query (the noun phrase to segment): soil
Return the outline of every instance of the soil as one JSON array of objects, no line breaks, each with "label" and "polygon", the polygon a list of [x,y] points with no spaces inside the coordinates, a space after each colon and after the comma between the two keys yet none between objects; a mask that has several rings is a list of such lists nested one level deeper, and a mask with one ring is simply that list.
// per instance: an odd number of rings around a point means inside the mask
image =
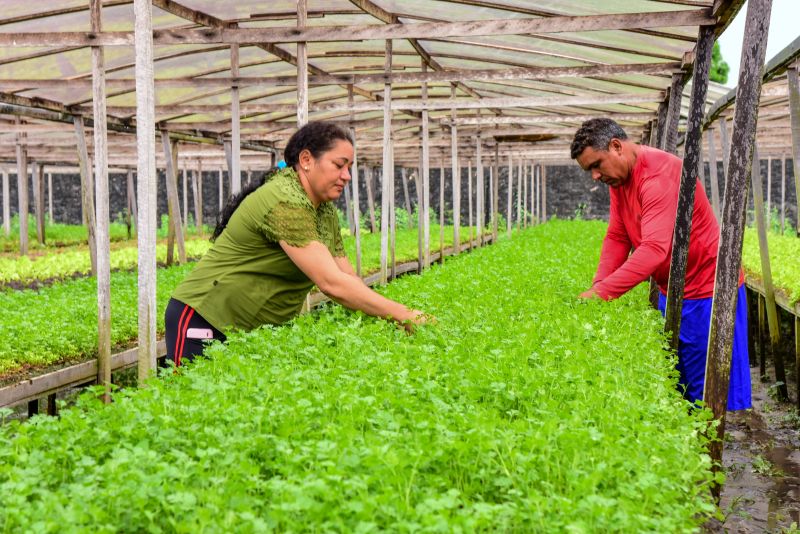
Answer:
[{"label": "soil", "polygon": [[[796,375],[793,367],[787,371],[791,402],[779,402],[775,400],[776,390],[770,377],[763,381],[758,367],[751,368],[753,391],[753,409],[729,413],[726,419],[726,435],[723,454],[726,479],[721,495],[720,508],[725,520],[712,522],[706,527],[709,532],[752,533],[759,532],[796,532],[800,523],[800,413],[796,407]],[[770,376],[774,378],[774,371],[769,369]],[[794,360],[787,358],[787,364]]]}]

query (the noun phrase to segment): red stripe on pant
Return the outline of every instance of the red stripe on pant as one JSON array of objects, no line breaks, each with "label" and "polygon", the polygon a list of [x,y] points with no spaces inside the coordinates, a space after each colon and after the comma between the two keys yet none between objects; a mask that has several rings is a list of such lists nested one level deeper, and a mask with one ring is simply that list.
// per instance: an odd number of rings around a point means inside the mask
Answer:
[{"label": "red stripe on pant", "polygon": [[180,317],[178,324],[176,340],[174,351],[174,357],[176,365],[179,365],[181,351],[182,349],[181,337],[185,334],[185,323],[188,324],[188,318],[184,324],[184,319],[187,313],[191,308],[187,305],[185,305]]},{"label": "red stripe on pant", "polygon": [[181,337],[180,350],[177,354],[176,362],[176,366],[180,366],[182,354],[186,338],[186,334],[188,330],[188,326],[191,318],[193,315],[195,310],[189,307],[189,312],[184,323],[183,331]]}]

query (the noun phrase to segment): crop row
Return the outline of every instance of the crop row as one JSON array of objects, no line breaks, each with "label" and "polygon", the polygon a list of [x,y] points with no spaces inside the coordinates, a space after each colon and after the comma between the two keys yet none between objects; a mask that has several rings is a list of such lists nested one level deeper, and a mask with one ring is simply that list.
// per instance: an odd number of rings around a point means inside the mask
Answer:
[{"label": "crop row", "polygon": [[[0,320],[0,378],[20,368],[81,360],[95,355],[97,351],[97,308],[96,281],[93,277],[66,281],[34,291],[0,291],[0,309],[4,310]],[[138,316],[137,301],[137,272],[112,272],[111,282],[112,345],[123,346],[136,341]],[[163,311],[174,289],[193,267],[189,265],[158,269],[157,292],[157,326],[159,333],[163,332]],[[376,234],[363,235],[362,266],[365,273],[376,271],[380,265],[380,236]],[[417,259],[417,234],[415,230],[398,231],[396,243],[397,262]],[[345,247],[351,260],[355,257],[354,238],[345,238]],[[437,249],[439,242],[439,232],[436,226],[431,233],[432,248]],[[452,229],[445,230],[445,247],[452,244]],[[190,241],[192,247],[208,247],[204,241]],[[461,235],[467,240],[466,230]],[[135,255],[131,259],[135,266]]]},{"label": "crop row", "polygon": [[[774,286],[785,292],[791,303],[800,300],[800,238],[790,235],[782,235],[771,231],[768,235],[768,244],[770,255],[770,265]],[[742,263],[745,271],[759,278],[763,277],[757,232],[751,228],[747,228],[745,232],[742,256]]]},{"label": "crop row", "polygon": [[591,222],[553,222],[427,271],[424,275],[401,278],[383,289],[387,295],[434,314],[439,321],[408,336],[390,324],[333,306],[297,319],[292,325],[231,336],[227,345],[215,344],[205,358],[176,374],[166,374],[146,388],[118,393],[113,404],[104,407],[88,395],[58,418],[39,417],[29,424],[12,423],[0,428],[0,530],[50,532],[91,531],[377,532],[381,531],[486,532],[679,532],[695,530],[714,508],[709,498],[710,463],[699,430],[703,413],[691,413],[675,388],[674,359],[664,356],[661,317],[647,306],[643,290],[614,302],[579,302],[574,296],[590,282],[605,225]]}]

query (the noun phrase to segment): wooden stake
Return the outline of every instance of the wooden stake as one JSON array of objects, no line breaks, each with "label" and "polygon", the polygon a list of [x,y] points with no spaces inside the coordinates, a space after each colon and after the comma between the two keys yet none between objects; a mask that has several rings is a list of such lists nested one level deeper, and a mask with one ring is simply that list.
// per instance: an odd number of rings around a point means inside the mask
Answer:
[{"label": "wooden stake", "polygon": [[137,210],[137,204],[134,183],[133,170],[128,168],[127,173],[126,181],[127,189],[127,206],[128,212],[132,220],[133,224],[138,231],[139,226]]},{"label": "wooden stake", "polygon": [[45,245],[45,225],[44,202],[44,166],[35,162],[34,161],[31,175],[33,183],[34,207],[36,226],[37,240],[40,245]]},{"label": "wooden stake", "polygon": [[[237,195],[241,190],[241,176],[240,163],[241,141],[241,132],[240,125],[241,121],[240,104],[240,95],[238,86],[234,85],[231,89],[231,134],[229,164],[229,168],[231,184],[231,195]],[[235,44],[230,47],[231,60],[231,73],[233,77],[239,77],[239,45]]]},{"label": "wooden stake", "polygon": [[495,157],[493,162],[492,185],[492,233],[493,243],[496,243],[498,236],[499,212],[499,187],[500,173],[499,168],[500,164],[499,147],[499,143],[495,143]]},{"label": "wooden stake", "polygon": [[225,203],[224,190],[224,181],[223,174],[224,172],[222,167],[218,167],[218,213],[220,217],[224,208]]},{"label": "wooden stake", "polygon": [[192,186],[195,216],[195,222],[197,229],[198,236],[203,236],[204,232],[203,222],[203,187],[202,162],[198,157],[196,171],[192,176]]},{"label": "wooden stake", "polygon": [[528,180],[527,173],[528,167],[523,162],[522,167],[523,176],[522,181],[522,198],[523,196],[522,205],[522,228],[527,228],[528,224],[528,215],[529,211],[528,206]]},{"label": "wooden stake", "polygon": [[766,310],[770,344],[770,350],[775,366],[776,381],[779,385],[777,389],[779,400],[788,400],[788,393],[783,358],[779,348],[780,340],[780,327],[772,277],[767,234],[767,214],[765,210],[763,194],[763,185],[761,177],[760,161],[758,157],[758,148],[754,147],[752,170],[751,174],[754,206],[759,245],[762,278],[765,294]]},{"label": "wooden stake", "polygon": [[727,190],[727,186],[728,168],[730,156],[730,138],[727,129],[727,121],[726,117],[721,117],[719,121],[723,166],[722,180],[725,185],[723,188],[723,196],[720,200],[724,202],[724,195]]},{"label": "wooden stake", "polygon": [[[678,72],[673,74],[672,83],[669,94],[669,100],[667,112],[667,124],[664,143],[665,149],[668,152],[677,155],[678,124],[679,123],[682,97],[684,86],[684,76],[683,72]],[[696,63],[695,64],[695,74],[697,74]]]},{"label": "wooden stake", "polygon": [[[17,180],[18,202],[19,232],[19,240],[20,256],[28,255],[28,215],[29,211],[27,174],[28,170],[27,152],[23,144],[25,136],[24,132],[17,135],[16,155],[17,161]],[[20,123],[19,116],[16,123]]]},{"label": "wooden stake", "polygon": [[[461,214],[461,184],[460,167],[458,163],[458,131],[457,127],[454,123],[451,127],[451,164],[452,186],[453,222],[453,248],[456,255],[460,253],[461,249],[460,236]],[[456,84],[451,85],[451,98],[456,98]],[[451,109],[451,119],[455,121],[457,114],[456,109]]]},{"label": "wooden stake", "polygon": [[521,228],[523,216],[522,215],[522,200],[525,195],[524,193],[523,186],[525,182],[524,177],[524,162],[521,158],[518,165],[517,184],[516,190],[517,192],[517,221],[516,219],[517,232]]},{"label": "wooden stake", "polygon": [[[702,139],[702,125],[712,50],[715,37],[713,26],[700,27],[696,49],[691,97],[687,122],[687,130],[683,163],[678,196],[676,219],[673,234],[669,281],[667,293],[665,330],[672,350],[678,353],[680,327],[684,294],[686,270],[696,191],[698,182],[697,173],[701,159],[700,146]],[[677,130],[677,116],[670,119],[670,130]],[[682,83],[676,88],[676,75],[673,79],[673,88],[677,91],[682,90]],[[676,92],[671,96],[680,103],[680,93]],[[673,133],[668,132],[668,143],[672,142]],[[671,145],[672,153],[676,146]]]},{"label": "wooden stake", "polygon": [[793,166],[797,208],[796,217],[796,232],[798,237],[800,237],[800,84],[798,81],[797,62],[795,65],[787,70],[787,74],[789,85],[790,114],[792,137],[792,150],[793,156],[792,160]]},{"label": "wooden stake", "polygon": [[184,166],[180,170],[182,177],[182,201],[183,207],[182,212],[182,218],[184,236],[188,234],[188,216],[189,212],[188,207],[188,181],[187,170],[184,163]]},{"label": "wooden stake", "polygon": [[[297,125],[299,129],[308,122],[309,109],[308,102],[308,54],[307,43],[303,42],[298,42],[296,46],[297,80]],[[307,0],[297,0],[297,27],[303,29],[305,28],[307,21]]]},{"label": "wooden stake", "polygon": [[[704,399],[719,423],[716,428],[717,439],[710,443],[710,454],[715,471],[719,472],[722,468],[722,450],[725,426],[732,350],[745,215],[747,207],[748,174],[752,163],[758,108],[771,6],[771,0],[749,0],[745,25],[739,82],[737,89],[732,146],[728,168],[722,214],[722,219],[709,338],[709,346],[705,378]],[[713,489],[715,497],[719,497],[720,490],[718,486]]]},{"label": "wooden stake", "polygon": [[87,227],[90,256],[92,267],[92,275],[96,276],[98,271],[97,260],[97,250],[95,212],[94,199],[92,193],[94,190],[94,183],[93,174],[89,160],[84,127],[83,117],[76,115],[74,121],[76,136],[79,165],[81,180],[81,188],[83,215],[83,223]]},{"label": "wooden stake", "polygon": [[[354,158],[351,173],[351,185],[353,201],[353,212],[356,252],[356,273],[360,278],[362,274],[362,259],[360,229],[360,202],[358,182],[358,157],[355,128],[350,126],[350,134],[353,141],[354,153]],[[353,87],[351,84],[348,88],[348,101],[352,102],[354,97],[353,92]],[[351,122],[355,115],[351,112],[350,116]],[[406,190],[407,197],[407,184],[404,183]],[[409,221],[411,217],[411,213],[409,211]]]},{"label": "wooden stake", "polygon": [[[780,222],[780,232],[783,236],[785,229],[786,201],[786,180],[787,176],[786,169],[786,156],[784,153],[781,157],[781,199]],[[798,376],[800,377],[800,372],[798,372]]]},{"label": "wooden stake", "polygon": [[541,168],[541,189],[542,193],[541,202],[541,210],[542,222],[547,222],[547,178],[546,165],[542,163]]},{"label": "wooden stake", "polygon": [[472,171],[471,160],[468,160],[468,186],[467,188],[468,192],[467,196],[468,200],[468,215],[469,237],[469,249],[472,250],[473,246],[474,227],[473,208],[473,199],[472,176]]},{"label": "wooden stake", "polygon": [[511,237],[512,227],[512,209],[513,177],[513,162],[511,152],[508,152],[507,189],[506,231],[508,237]]},{"label": "wooden stake", "polygon": [[[382,184],[381,213],[381,241],[380,264],[380,283],[384,285],[387,281],[387,276],[389,240],[390,201],[392,174],[392,167],[390,147],[392,138],[391,125],[392,114],[391,107],[391,84],[387,82],[384,86],[383,129],[383,161]],[[392,67],[392,40],[387,40],[385,44],[385,72],[391,73]]]},{"label": "wooden stake", "polygon": [[[423,268],[427,268],[430,264],[430,217],[429,213],[430,205],[430,161],[429,138],[429,116],[427,110],[422,110],[422,117],[421,133],[422,137],[422,174],[421,178],[422,186],[422,198],[423,202],[422,207],[423,243]],[[421,90],[421,96],[423,101],[427,103],[428,97],[427,83],[422,83]],[[421,65],[421,70],[423,73],[427,72],[427,64],[423,57]]]},{"label": "wooden stake", "polygon": [[444,152],[440,161],[440,177],[439,184],[440,188],[439,203],[439,219],[440,233],[439,237],[440,247],[440,264],[444,264],[444,212],[445,208],[444,203],[445,196],[444,192],[445,184],[445,174],[444,170],[445,162]]},{"label": "wooden stake", "polygon": [[484,217],[485,213],[484,192],[484,180],[482,154],[482,143],[481,134],[479,130],[477,137],[476,158],[476,218],[478,246],[483,246],[483,232],[485,224]]},{"label": "wooden stake", "polygon": [[177,177],[176,172],[177,150],[177,142],[170,141],[168,132],[162,130],[161,135],[166,164],[165,175],[168,200],[169,216],[170,226],[173,231],[177,242],[179,261],[182,265],[186,263],[186,255],[179,201],[177,191]]},{"label": "wooden stake", "polygon": [[53,192],[52,177],[52,173],[47,173],[48,195],[48,219],[51,224],[55,222],[54,218],[53,205]]},{"label": "wooden stake", "polygon": [[373,190],[373,175],[374,175],[372,167],[365,163],[364,174],[365,172],[365,183],[367,191],[367,195],[370,223],[370,233],[376,233],[377,229],[376,224],[374,195]]},{"label": "wooden stake", "polygon": [[3,212],[3,223],[4,235],[9,238],[11,230],[10,200],[10,196],[9,177],[6,169],[2,169],[2,186],[3,202],[2,206]]},{"label": "wooden stake", "polygon": [[712,207],[718,222],[720,219],[720,197],[716,150],[714,136],[714,129],[709,129],[707,132],[708,146],[709,144],[708,155],[710,174],[710,183]]}]

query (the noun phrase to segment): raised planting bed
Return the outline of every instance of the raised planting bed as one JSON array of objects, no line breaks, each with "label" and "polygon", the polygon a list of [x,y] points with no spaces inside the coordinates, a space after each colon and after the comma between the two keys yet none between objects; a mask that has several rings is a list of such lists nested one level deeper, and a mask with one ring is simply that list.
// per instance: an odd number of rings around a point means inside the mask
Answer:
[{"label": "raised planting bed", "polygon": [[714,508],[709,497],[710,464],[700,432],[705,425],[675,390],[674,360],[664,354],[660,315],[649,308],[643,290],[615,302],[579,302],[575,296],[590,283],[605,224],[552,222],[385,287],[386,294],[434,314],[439,322],[410,336],[390,324],[335,306],[298,318],[291,325],[232,336],[227,345],[216,344],[207,351],[209,358],[152,382],[147,388],[116,393],[114,404],[103,407],[90,394],[57,418],[40,417],[27,424],[10,423],[0,428],[0,527],[6,531],[106,530],[111,531],[465,531],[517,532],[694,531]]},{"label": "raised planting bed", "polygon": [[[774,287],[791,306],[800,300],[800,239],[793,235],[786,235],[770,232],[768,236],[768,244],[770,256],[770,264]],[[758,237],[755,229],[749,228],[745,230],[742,258],[742,264],[748,275],[755,280],[762,280],[762,269],[760,257]]]}]

